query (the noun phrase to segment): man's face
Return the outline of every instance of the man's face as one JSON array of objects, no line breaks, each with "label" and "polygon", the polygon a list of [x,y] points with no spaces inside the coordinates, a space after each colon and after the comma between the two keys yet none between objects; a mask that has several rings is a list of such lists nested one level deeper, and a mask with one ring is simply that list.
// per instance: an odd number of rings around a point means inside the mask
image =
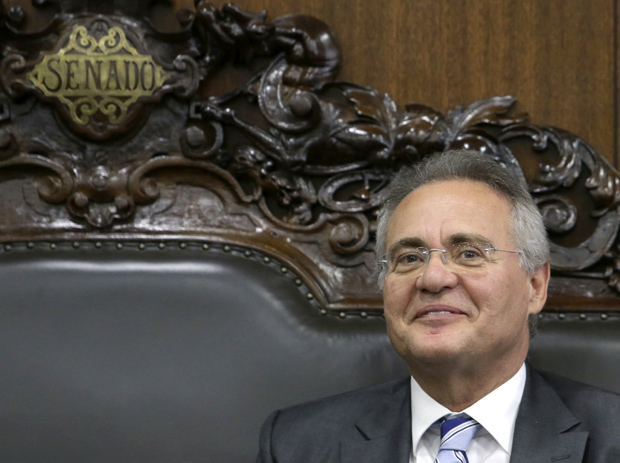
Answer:
[{"label": "man's face", "polygon": [[[397,351],[408,363],[411,370],[442,365],[465,369],[494,368],[500,365],[517,368],[524,360],[529,346],[528,315],[540,312],[545,301],[549,266],[545,266],[530,276],[519,266],[519,254],[495,252],[489,264],[482,268],[460,271],[443,263],[439,252],[432,252],[428,265],[415,274],[391,272],[385,279],[383,289],[385,315],[390,338]],[[386,240],[387,250],[392,251],[407,243],[417,243],[428,248],[448,249],[455,240],[471,237],[501,250],[515,251],[516,247],[510,236],[511,206],[507,200],[482,183],[467,181],[445,181],[424,186],[409,194],[396,209],[389,223]]]}]

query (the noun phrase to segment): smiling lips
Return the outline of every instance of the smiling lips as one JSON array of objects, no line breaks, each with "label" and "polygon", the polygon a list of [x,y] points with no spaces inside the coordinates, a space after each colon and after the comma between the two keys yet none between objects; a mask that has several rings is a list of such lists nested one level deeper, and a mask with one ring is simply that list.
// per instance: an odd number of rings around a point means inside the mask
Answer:
[{"label": "smiling lips", "polygon": [[431,306],[423,309],[418,312],[415,317],[416,319],[424,317],[430,317],[458,315],[467,315],[462,311],[453,307],[439,306]]}]

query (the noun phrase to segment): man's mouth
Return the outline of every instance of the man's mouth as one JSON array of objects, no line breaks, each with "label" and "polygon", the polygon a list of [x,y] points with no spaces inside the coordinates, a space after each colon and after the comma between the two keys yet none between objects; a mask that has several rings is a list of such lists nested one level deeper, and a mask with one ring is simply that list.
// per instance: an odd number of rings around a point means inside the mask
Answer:
[{"label": "man's mouth", "polygon": [[465,315],[467,315],[462,311],[453,307],[449,307],[443,306],[445,307],[428,307],[419,311],[415,318],[419,318],[437,316]]}]

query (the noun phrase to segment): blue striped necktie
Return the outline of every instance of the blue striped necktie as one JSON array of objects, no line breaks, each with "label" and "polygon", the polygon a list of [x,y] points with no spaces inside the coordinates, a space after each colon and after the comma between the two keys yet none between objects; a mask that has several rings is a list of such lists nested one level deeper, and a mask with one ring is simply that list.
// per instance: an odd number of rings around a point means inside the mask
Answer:
[{"label": "blue striped necktie", "polygon": [[466,450],[475,434],[481,426],[473,419],[468,417],[464,418],[455,417],[445,420],[441,425],[441,441],[440,448],[435,463],[469,463],[466,454]]}]

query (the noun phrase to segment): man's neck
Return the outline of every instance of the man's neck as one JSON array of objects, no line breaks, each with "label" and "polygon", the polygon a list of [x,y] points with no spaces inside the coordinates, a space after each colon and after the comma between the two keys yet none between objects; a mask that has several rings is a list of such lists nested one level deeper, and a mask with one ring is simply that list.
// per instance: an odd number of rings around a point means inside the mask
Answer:
[{"label": "man's neck", "polygon": [[418,365],[410,366],[411,374],[423,390],[436,401],[453,412],[461,412],[503,384],[515,375],[523,363],[524,359],[519,359],[513,362],[492,366],[491,368],[478,365],[471,369],[463,368],[445,367],[439,368],[436,364],[429,369],[427,365],[422,367]]}]

